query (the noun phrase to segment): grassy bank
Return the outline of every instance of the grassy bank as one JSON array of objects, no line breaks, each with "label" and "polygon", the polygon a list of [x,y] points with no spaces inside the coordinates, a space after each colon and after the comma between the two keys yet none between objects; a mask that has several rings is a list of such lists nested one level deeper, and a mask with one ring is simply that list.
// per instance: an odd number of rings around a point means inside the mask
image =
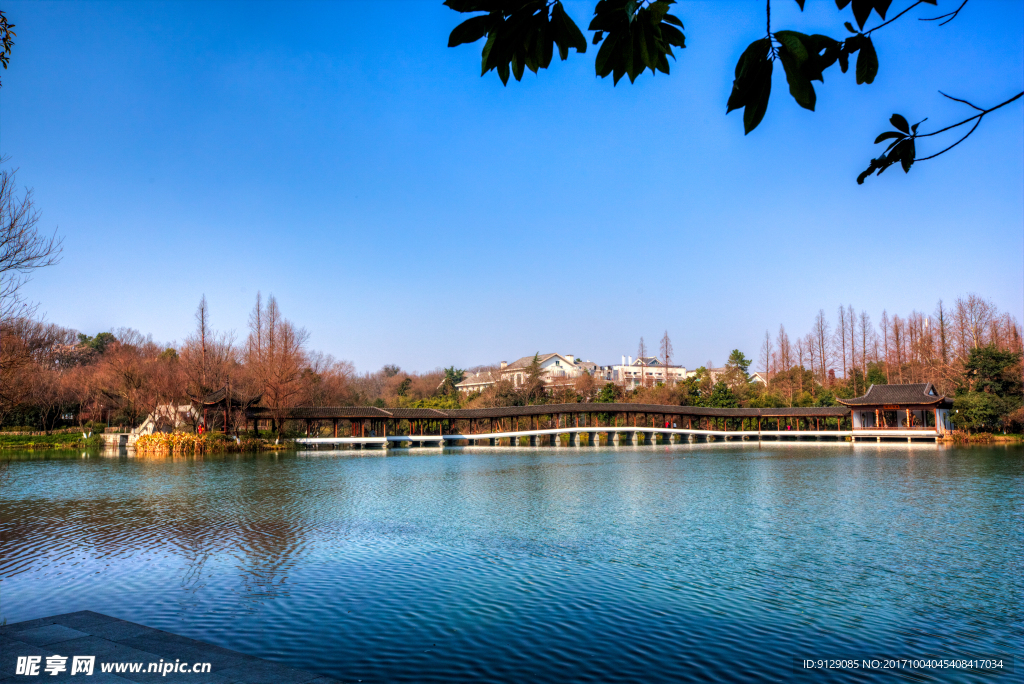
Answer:
[{"label": "grassy bank", "polygon": [[0,432],[0,450],[9,449],[77,449],[97,447],[102,447],[102,440],[100,436],[95,434],[88,438],[83,438],[81,432],[72,433],[44,435],[6,435]]}]

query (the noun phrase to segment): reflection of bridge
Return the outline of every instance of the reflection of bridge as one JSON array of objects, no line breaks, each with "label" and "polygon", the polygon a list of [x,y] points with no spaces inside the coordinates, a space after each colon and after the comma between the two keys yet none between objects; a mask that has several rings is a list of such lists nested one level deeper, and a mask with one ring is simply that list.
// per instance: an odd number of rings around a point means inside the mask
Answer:
[{"label": "reflection of bridge", "polygon": [[[767,408],[713,408],[663,405],[589,403],[450,410],[361,407],[301,407],[280,411],[253,407],[245,412],[248,420],[305,420],[307,436],[296,441],[301,446],[401,447],[482,445],[495,446],[572,446],[668,444],[695,441],[830,440],[834,441],[935,440],[938,436],[936,429],[853,429],[849,407]],[[333,426],[332,436],[318,436],[325,423]]]}]

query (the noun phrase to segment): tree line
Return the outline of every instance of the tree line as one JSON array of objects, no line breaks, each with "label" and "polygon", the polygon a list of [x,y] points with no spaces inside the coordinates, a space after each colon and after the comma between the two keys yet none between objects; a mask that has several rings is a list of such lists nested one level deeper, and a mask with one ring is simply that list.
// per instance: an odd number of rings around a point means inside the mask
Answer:
[{"label": "tree line", "polygon": [[[657,382],[649,375],[635,388],[583,375],[571,382],[545,387],[537,358],[527,371],[525,382],[517,387],[505,379],[466,399],[466,405],[477,407],[576,402],[614,402],[750,408],[832,406],[839,400],[863,395],[872,384],[932,383],[939,393],[954,398],[953,420],[956,427],[970,431],[1020,430],[1024,425],[1022,402],[1022,336],[1020,322],[982,296],[971,294],[960,297],[950,306],[940,300],[932,314],[914,311],[904,316],[883,311],[876,324],[865,310],[858,311],[851,305],[840,305],[833,319],[820,309],[807,333],[793,336],[781,324],[775,334],[766,330],[759,352],[759,373],[751,373],[752,362],[740,349],[733,349],[723,367],[715,368],[710,361],[681,382]],[[658,362],[668,366],[672,361],[672,344],[667,331],[658,346]],[[647,357],[647,346],[641,337],[637,358]]]},{"label": "tree line", "polygon": [[[805,335],[791,335],[784,326],[765,333],[760,350],[758,374],[751,373],[752,360],[735,348],[722,368],[709,362],[683,381],[656,382],[650,375],[634,389],[587,374],[555,381],[545,378],[538,354],[524,371],[524,381],[516,386],[491,366],[472,370],[491,374],[495,382],[485,390],[466,396],[457,389],[466,372],[453,366],[424,373],[407,372],[392,363],[374,372],[357,373],[352,363],[309,348],[309,332],[285,318],[275,297],[258,295],[249,316],[246,338],[214,329],[205,295],[196,308],[194,330],[179,344],[160,344],[136,330],[123,328],[91,336],[24,315],[0,319],[0,426],[39,430],[67,427],[136,426],[160,406],[187,407],[224,388],[241,404],[257,400],[274,414],[296,406],[476,407],[585,402],[622,402],[727,407],[831,406],[837,399],[863,395],[871,384],[933,383],[939,392],[954,397],[954,422],[966,430],[1020,429],[1023,422],[1021,324],[984,298],[973,294],[958,298],[950,307],[940,301],[931,315],[916,311],[904,316],[883,311],[876,324],[866,312],[842,305],[831,320],[822,309]],[[205,419],[211,428],[223,429],[223,414],[184,411],[193,428]],[[659,363],[671,364],[672,346],[667,331],[658,345]],[[244,429],[242,412],[234,412],[229,430]],[[638,357],[647,359],[642,339]],[[283,419],[273,427],[285,430]]]},{"label": "tree line", "polygon": [[[285,318],[275,297],[258,295],[250,313],[246,338],[239,341],[234,334],[214,329],[205,295],[195,312],[195,329],[181,343],[162,344],[134,329],[122,328],[89,336],[78,331],[25,316],[0,318],[0,426],[44,431],[69,426],[92,429],[109,426],[136,427],[159,407],[189,407],[218,390],[229,389],[234,400],[243,404],[258,399],[272,412],[296,406],[395,405],[420,402],[453,403],[454,385],[445,386],[445,371],[438,369],[424,374],[407,372],[392,364],[372,373],[357,374],[352,363],[309,348],[309,332]],[[197,427],[204,414],[186,410],[177,414]],[[211,413],[205,417],[211,428],[223,428],[223,415]],[[228,429],[241,429],[243,417],[236,412]]]}]

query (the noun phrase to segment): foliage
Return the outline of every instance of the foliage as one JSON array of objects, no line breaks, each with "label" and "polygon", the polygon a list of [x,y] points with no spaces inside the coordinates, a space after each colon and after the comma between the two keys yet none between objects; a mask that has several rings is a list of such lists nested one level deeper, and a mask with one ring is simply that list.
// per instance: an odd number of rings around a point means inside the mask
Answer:
[{"label": "foliage", "polygon": [[955,397],[951,414],[951,420],[956,428],[971,431],[992,431],[997,429],[1002,421],[1002,417],[1008,413],[1005,400],[993,394],[984,392],[972,391],[959,395]]},{"label": "foliage", "polygon": [[[770,0],[766,6],[766,33],[746,46],[736,64],[726,113],[742,109],[745,135],[754,130],[764,118],[771,95],[774,65],[781,62],[790,94],[799,106],[813,112],[816,106],[815,80],[824,84],[824,73],[837,63],[842,74],[849,72],[851,58],[855,58],[854,77],[857,85],[873,83],[880,69],[873,34],[922,4],[936,5],[937,0],[918,0],[886,20],[892,0],[835,0],[840,13],[850,6],[856,27],[849,21],[843,22],[847,34],[838,38],[786,29],[773,31]],[[570,47],[583,54],[588,41],[558,0],[447,0],[444,4],[459,13],[479,13],[456,26],[449,36],[449,48],[487,38],[483,47],[481,76],[494,69],[505,86],[511,73],[519,81],[527,67],[535,73],[550,65],[555,44],[562,60],[568,59]],[[668,57],[676,58],[672,48],[686,48],[682,20],[669,12],[675,0],[598,0],[588,30],[593,32],[592,43],[599,46],[594,65],[595,73],[602,78],[612,75],[614,85],[626,74],[632,84],[644,71],[670,73]],[[892,140],[888,148],[856,179],[860,185],[871,173],[880,173],[897,161],[907,173],[915,162],[932,159],[955,147],[975,130],[984,116],[1022,97],[1023,92],[987,110],[959,98],[949,98],[972,107],[978,113],[962,121],[928,133],[918,134],[919,122],[911,127],[903,116],[895,113],[890,120],[896,130],[882,133],[875,141]],[[939,152],[923,158],[916,158],[916,140],[941,134],[973,122],[969,133]],[[947,23],[958,15],[966,1],[956,11],[923,20]],[[865,29],[873,12],[882,22]],[[795,0],[803,11],[805,0]]]},{"label": "foliage", "polygon": [[455,395],[449,395],[426,398],[403,403],[399,406],[406,408],[422,408],[445,409],[457,409],[462,407],[457,394]]},{"label": "foliage", "polygon": [[746,376],[751,363],[739,349],[733,349],[726,363],[726,367],[731,368],[736,368]]},{"label": "foliage", "polygon": [[603,403],[613,403],[621,401],[623,392],[622,388],[618,385],[609,381],[602,387],[595,400],[596,402]]},{"label": "foliage", "polygon": [[0,62],[5,70],[9,67],[9,60],[14,43],[13,39],[17,34],[13,31],[15,24],[10,23],[4,12],[0,9],[0,36],[2,36],[2,49],[0,49]]},{"label": "foliage", "polygon": [[81,333],[78,334],[79,344],[94,351],[98,354],[103,354],[109,345],[117,342],[116,336],[109,332],[99,332],[96,336],[91,337]]},{"label": "foliage", "polygon": [[446,0],[445,5],[458,12],[487,12],[471,18],[458,25],[450,34],[448,45],[454,47],[461,44],[474,42],[487,35],[487,40],[482,52],[481,76],[494,69],[503,83],[507,84],[510,73],[520,81],[526,68],[535,73],[540,69],[548,67],[553,56],[553,48],[557,45],[561,59],[567,59],[570,47],[581,53],[587,50],[586,39],[575,23],[569,18],[559,0],[550,4],[545,0]]},{"label": "foliage", "polygon": [[995,345],[991,344],[985,346],[971,349],[967,360],[964,365],[964,375],[958,392],[983,392],[993,394],[1003,398],[1020,396],[1022,392],[1021,369],[1021,352],[997,349]]},{"label": "foliage", "polygon": [[0,449],[70,449],[93,448],[102,446],[102,438],[95,434],[87,438],[83,437],[81,433],[40,435],[5,435],[0,432]]},{"label": "foliage", "polygon": [[443,370],[444,378],[439,390],[439,394],[450,396],[457,395],[458,391],[457,385],[465,379],[465,371],[452,366]]}]

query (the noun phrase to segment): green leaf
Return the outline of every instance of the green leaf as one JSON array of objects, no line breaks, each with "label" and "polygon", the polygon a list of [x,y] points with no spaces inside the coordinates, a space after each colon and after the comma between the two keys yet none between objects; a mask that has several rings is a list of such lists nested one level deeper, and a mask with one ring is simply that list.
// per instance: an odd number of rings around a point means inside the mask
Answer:
[{"label": "green leaf", "polygon": [[838,61],[839,61],[842,73],[846,73],[848,69],[849,65],[849,53],[844,49],[840,49],[838,56]]},{"label": "green leaf", "polygon": [[859,51],[856,67],[856,82],[859,84],[865,83],[869,84],[873,82],[878,72],[878,63],[877,56],[870,37],[865,36]]},{"label": "green leaf", "polygon": [[875,139],[874,143],[877,144],[885,140],[894,138],[898,139],[902,139],[907,136],[903,134],[895,131],[888,131],[881,134]]},{"label": "green leaf", "polygon": [[890,119],[890,123],[897,129],[903,133],[909,135],[910,133],[910,129],[907,120],[901,115],[894,113]]},{"label": "green leaf", "polygon": [[470,18],[457,26],[452,31],[449,37],[448,47],[454,47],[461,44],[470,43],[474,42],[487,35],[494,21],[491,15],[483,15]]},{"label": "green leaf", "polygon": [[807,37],[803,34],[792,31],[778,31],[774,35],[777,40],[787,49],[796,61],[798,65],[803,64],[808,58],[808,52],[804,44],[803,39]]},{"label": "green leaf", "polygon": [[850,22],[844,22],[844,26],[848,29],[848,31],[852,33],[856,33],[856,31]]},{"label": "green leaf", "polygon": [[814,112],[816,102],[816,94],[810,81],[801,70],[799,64],[784,44],[779,53],[785,71],[790,93],[799,105],[804,108]]},{"label": "green leaf", "polygon": [[653,17],[652,22],[655,25],[661,22],[666,14],[667,14],[670,7],[669,3],[662,1],[653,2],[648,5],[648,9]]},{"label": "green leaf", "polygon": [[604,36],[602,31],[597,31],[594,35],[592,41],[592,45],[597,45],[602,40]]},{"label": "green leaf", "polygon": [[482,67],[481,76],[485,75],[493,66],[489,65],[490,54],[492,51],[497,40],[498,32],[492,32],[488,37],[488,39],[482,51]]},{"label": "green leaf", "polygon": [[662,24],[660,27],[663,39],[668,45],[675,46],[681,48],[685,48],[685,35],[674,26]]},{"label": "green leaf", "polygon": [[587,41],[581,30],[566,13],[561,2],[556,2],[552,8],[551,17],[551,25],[559,29],[558,35],[562,36],[565,48],[562,48],[563,43],[559,43],[561,58],[564,62],[567,58],[568,48],[575,48],[578,53],[585,53],[587,48]]},{"label": "green leaf", "polygon": [[750,101],[744,111],[744,126],[746,135],[757,127],[766,113],[771,89],[772,61],[766,59],[763,65],[752,82],[753,90]]},{"label": "green leaf", "polygon": [[900,144],[902,147],[900,154],[900,162],[905,173],[908,173],[914,162],[916,154],[914,138],[909,138]]},{"label": "green leaf", "polygon": [[797,3],[801,11],[803,11],[805,2],[805,0],[796,0]]},{"label": "green leaf", "polygon": [[604,77],[612,73],[617,61],[615,58],[617,55],[617,44],[619,41],[619,36],[610,34],[603,42],[596,57],[595,66],[597,75]]}]

